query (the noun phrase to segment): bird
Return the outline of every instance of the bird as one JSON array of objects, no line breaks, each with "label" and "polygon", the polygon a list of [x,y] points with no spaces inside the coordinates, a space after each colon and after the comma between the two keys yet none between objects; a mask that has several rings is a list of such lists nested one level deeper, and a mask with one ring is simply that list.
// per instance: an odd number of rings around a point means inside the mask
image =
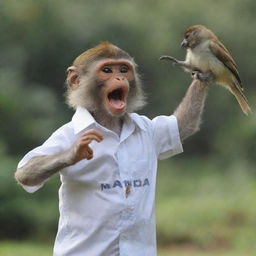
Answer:
[{"label": "bird", "polygon": [[237,66],[230,52],[229,51],[218,38],[213,31],[202,25],[194,25],[187,28],[184,32],[184,38],[181,44],[182,48],[186,48],[186,57],[184,61],[181,61],[171,56],[161,56],[159,60],[169,60],[173,62],[173,64],[183,67],[187,71],[192,72],[192,74],[196,74],[199,79],[213,82],[222,86],[229,90],[234,95],[240,106],[243,112],[247,115],[252,112],[247,99],[243,92],[243,87]]}]

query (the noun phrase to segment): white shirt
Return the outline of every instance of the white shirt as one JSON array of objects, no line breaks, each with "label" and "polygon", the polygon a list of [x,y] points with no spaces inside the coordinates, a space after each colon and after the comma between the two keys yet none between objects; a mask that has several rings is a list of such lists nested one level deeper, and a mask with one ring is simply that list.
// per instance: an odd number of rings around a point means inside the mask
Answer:
[{"label": "white shirt", "polygon": [[[157,159],[163,159],[182,152],[182,146],[180,139],[177,122],[175,116],[159,116],[151,120],[146,117],[135,114],[129,114],[125,119],[120,137],[113,132],[98,124],[86,109],[78,108],[71,121],[57,130],[43,145],[29,152],[21,161],[18,166],[20,168],[33,157],[43,155],[51,155],[59,153],[71,147],[76,140],[88,129],[95,129],[102,133],[104,140],[99,143],[93,141],[90,145],[95,155],[92,160],[83,160],[74,165],[60,171],[61,185],[59,192],[59,205],[60,215],[58,231],[54,248],[54,256],[156,256],[156,237],[154,208],[157,165]],[[43,184],[33,187],[23,186],[29,192],[33,192],[40,188]],[[127,186],[131,187],[130,192],[126,198]]]}]

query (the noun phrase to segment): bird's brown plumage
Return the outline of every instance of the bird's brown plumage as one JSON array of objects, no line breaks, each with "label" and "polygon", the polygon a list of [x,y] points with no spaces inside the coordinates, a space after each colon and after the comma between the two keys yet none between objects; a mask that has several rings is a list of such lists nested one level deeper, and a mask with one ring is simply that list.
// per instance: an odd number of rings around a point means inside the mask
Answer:
[{"label": "bird's brown plumage", "polygon": [[219,59],[230,71],[235,77],[242,89],[242,84],[237,68],[237,66],[229,51],[227,49],[219,40],[212,40],[209,46],[210,49],[217,59]]},{"label": "bird's brown plumage", "polygon": [[181,45],[187,49],[186,61],[179,61],[174,58],[170,56],[164,56],[160,59],[168,59],[172,61],[176,64],[183,67],[187,70],[205,72],[209,72],[213,74],[215,78],[215,82],[223,86],[229,90],[236,98],[242,109],[245,114],[247,114],[251,112],[247,99],[243,93],[243,88],[240,76],[238,70],[237,66],[231,54],[225,46],[221,42],[215,34],[209,29],[204,26],[200,25],[194,25],[186,29],[184,33],[184,39]]}]

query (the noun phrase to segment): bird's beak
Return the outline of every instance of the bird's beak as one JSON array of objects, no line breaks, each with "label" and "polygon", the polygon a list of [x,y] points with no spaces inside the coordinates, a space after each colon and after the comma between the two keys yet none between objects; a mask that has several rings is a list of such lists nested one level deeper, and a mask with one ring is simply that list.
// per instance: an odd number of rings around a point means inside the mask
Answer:
[{"label": "bird's beak", "polygon": [[189,45],[188,41],[185,39],[181,42],[181,47],[183,48],[187,48]]}]

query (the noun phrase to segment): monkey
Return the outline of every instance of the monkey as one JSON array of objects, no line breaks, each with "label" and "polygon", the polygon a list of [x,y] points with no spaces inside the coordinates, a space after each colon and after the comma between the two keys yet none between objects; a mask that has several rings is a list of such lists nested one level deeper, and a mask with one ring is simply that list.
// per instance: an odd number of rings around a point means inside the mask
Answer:
[{"label": "monkey", "polygon": [[[68,88],[66,96],[68,103],[71,107],[75,108],[79,105],[89,110],[97,120],[99,122],[103,122],[107,127],[112,126],[112,128],[119,129],[120,133],[120,117],[126,112],[133,112],[142,108],[145,104],[145,96],[142,90],[139,77],[136,71],[136,65],[132,58],[128,54],[117,48],[112,47],[111,45],[106,42],[101,44],[96,48],[91,49],[76,58],[72,66],[67,69],[67,78]],[[85,84],[93,84],[90,86],[79,86],[77,89],[78,82],[80,78],[85,80],[80,81]],[[117,74],[119,67],[120,75],[113,77],[113,74]],[[81,73],[86,73],[91,75],[81,76],[80,76]],[[91,61],[94,65],[88,65]]]},{"label": "monkey", "polygon": [[215,80],[214,82],[223,86],[233,94],[237,100],[243,112],[247,115],[251,112],[251,110],[246,97],[243,92],[242,84],[236,63],[228,50],[211,30],[201,25],[195,25],[187,28],[184,33],[184,38],[180,46],[187,49],[185,61],[180,61],[170,56],[164,56],[160,57],[160,60],[166,59],[172,61],[174,65],[178,65],[184,68],[188,71],[196,72],[199,77],[201,74],[201,79],[203,79],[201,72],[209,79]]},{"label": "monkey", "polygon": [[[109,42],[103,42],[98,45],[80,54],[67,69],[66,89],[66,103],[76,111],[70,122],[65,124],[56,131],[40,146],[31,151],[21,160],[15,173],[16,181],[29,192],[34,192],[43,186],[45,182],[55,174],[60,174],[61,184],[59,193],[60,207],[60,220],[54,250],[54,255],[68,256],[85,254],[98,256],[103,255],[120,255],[133,249],[133,255],[137,256],[142,248],[149,255],[156,255],[156,246],[154,228],[154,200],[157,160],[170,157],[183,151],[182,144],[185,139],[199,130],[204,105],[210,81],[195,77],[178,107],[171,116],[158,116],[152,119],[135,113],[147,103],[141,80],[135,61],[127,52]],[[131,236],[129,229],[136,231],[124,247],[121,237],[125,235]],[[130,223],[127,227],[122,223],[126,220]]]},{"label": "monkey", "polygon": [[[69,106],[75,109],[79,106],[86,108],[100,124],[118,133],[121,131],[122,116],[127,112],[133,112],[139,109],[145,105],[145,96],[141,86],[141,82],[136,70],[136,64],[129,54],[117,47],[107,42],[103,42],[96,47],[88,50],[80,55],[74,60],[73,65],[67,68],[67,76],[66,83],[67,85],[66,100]],[[82,156],[88,160],[92,158],[93,153],[88,145],[92,140],[101,141],[103,137],[97,131],[93,130],[85,133],[71,149],[63,155],[63,153],[55,158],[61,161],[63,156],[67,160],[65,166],[60,165],[62,169],[67,166],[73,165],[83,158]],[[30,185],[34,185],[47,178],[53,173],[44,173],[41,178],[40,175],[33,180],[34,171],[30,176],[30,180],[22,174],[19,170],[16,174],[16,179],[23,184]],[[38,169],[33,166],[38,164],[36,158],[29,164],[33,164],[29,169]],[[49,164],[49,159],[46,157],[45,163]],[[54,168],[54,172],[58,170]]]}]

